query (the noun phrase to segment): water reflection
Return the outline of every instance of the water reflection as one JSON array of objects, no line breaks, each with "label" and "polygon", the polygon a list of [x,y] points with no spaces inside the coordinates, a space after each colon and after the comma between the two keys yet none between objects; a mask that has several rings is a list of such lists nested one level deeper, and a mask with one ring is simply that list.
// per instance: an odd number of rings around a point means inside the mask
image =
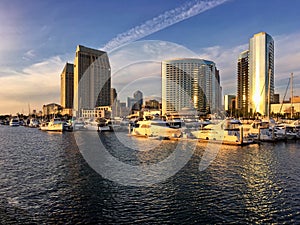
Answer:
[{"label": "water reflection", "polygon": [[[197,169],[207,146],[199,142],[190,160],[173,176],[156,184],[145,187],[124,186],[105,179],[92,169],[83,158],[78,148],[73,133],[53,134],[31,129],[18,128],[0,127],[0,196],[0,224],[138,224],[142,223],[155,224],[175,224],[179,223],[192,224],[219,224],[238,223],[242,224],[265,223],[282,223],[297,224],[300,220],[300,193],[299,162],[300,154],[298,150],[299,142],[255,145],[242,147],[232,146],[222,146],[215,159],[204,172]],[[108,146],[111,154],[127,163],[134,165],[151,165],[167,158],[179,143],[164,141],[145,151],[139,151],[120,145],[111,133],[100,137]],[[151,140],[135,140],[139,146],[151,146]],[[188,147],[188,143],[182,143],[182,151]],[[177,157],[182,157],[183,152],[179,152]],[[123,136],[124,140],[128,140],[129,136]]]}]

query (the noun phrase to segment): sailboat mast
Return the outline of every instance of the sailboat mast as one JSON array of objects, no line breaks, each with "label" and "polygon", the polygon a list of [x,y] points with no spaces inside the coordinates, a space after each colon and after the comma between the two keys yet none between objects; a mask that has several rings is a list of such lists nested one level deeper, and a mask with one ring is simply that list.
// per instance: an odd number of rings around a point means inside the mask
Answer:
[{"label": "sailboat mast", "polygon": [[291,73],[291,120],[293,117],[293,73]]}]

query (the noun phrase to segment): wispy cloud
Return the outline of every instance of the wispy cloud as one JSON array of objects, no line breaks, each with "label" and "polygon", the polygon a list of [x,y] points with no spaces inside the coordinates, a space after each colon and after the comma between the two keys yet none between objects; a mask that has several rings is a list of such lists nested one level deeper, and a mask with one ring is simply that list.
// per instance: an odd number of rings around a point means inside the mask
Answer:
[{"label": "wispy cloud", "polygon": [[32,50],[29,50],[24,54],[23,59],[28,60],[29,60],[35,57],[36,55],[36,53],[34,49],[30,49]]},{"label": "wispy cloud", "polygon": [[64,63],[59,56],[55,56],[36,64],[34,64],[17,73],[18,72],[12,71],[15,75],[11,76],[0,77],[1,88],[0,91],[0,101],[2,106],[6,106],[0,108],[0,114],[9,113],[22,112],[24,109],[24,113],[28,114],[28,103],[32,104],[31,105],[31,109],[35,109],[40,110],[43,104],[54,102],[59,102],[60,84],[60,78],[59,74],[61,73]]},{"label": "wispy cloud", "polygon": [[105,51],[110,51],[122,45],[142,38],[161,30],[174,24],[194,16],[213,8],[229,0],[213,0],[205,1],[193,0],[195,1],[190,1],[174,9],[167,11],[162,14],[135,27],[125,32],[118,35],[106,44],[102,49]]}]

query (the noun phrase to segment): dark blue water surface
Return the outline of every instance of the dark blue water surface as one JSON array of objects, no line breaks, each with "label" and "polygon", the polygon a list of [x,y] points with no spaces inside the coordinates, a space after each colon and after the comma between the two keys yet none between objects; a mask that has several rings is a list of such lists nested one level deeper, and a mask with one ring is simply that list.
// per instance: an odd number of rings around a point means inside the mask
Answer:
[{"label": "dark blue water surface", "polygon": [[[186,165],[175,175],[157,184],[139,187],[122,185],[103,178],[91,168],[80,153],[73,133],[48,133],[32,128],[0,126],[0,224],[146,224],[258,224],[300,224],[300,141],[272,143],[266,143],[241,147],[233,146],[222,146],[216,158],[205,171],[199,171],[199,163],[205,150],[204,145],[198,144],[192,157]],[[172,141],[162,141],[151,149],[147,151],[139,151],[117,143],[115,133],[99,134],[101,140],[110,148],[111,153],[125,162],[134,165],[144,162],[155,163],[167,157],[176,143]],[[158,141],[147,139],[134,139],[134,144],[147,147]],[[119,133],[119,137],[130,138],[125,134]]]}]

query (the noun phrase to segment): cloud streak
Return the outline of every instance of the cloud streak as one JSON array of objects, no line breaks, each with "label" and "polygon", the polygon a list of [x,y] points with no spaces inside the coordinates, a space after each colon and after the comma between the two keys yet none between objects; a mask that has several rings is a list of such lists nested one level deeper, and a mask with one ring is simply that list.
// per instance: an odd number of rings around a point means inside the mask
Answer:
[{"label": "cloud streak", "polygon": [[142,24],[131,29],[125,32],[118,35],[106,44],[102,49],[105,51],[110,51],[118,47],[130,42],[138,40],[149,35],[186,19],[190,18],[224,3],[229,0],[215,0],[205,1],[193,0],[195,1],[190,1],[174,9],[167,11],[162,14],[147,21]]},{"label": "cloud streak", "polygon": [[0,91],[0,99],[1,105],[0,110],[0,114],[7,114],[19,112],[28,114],[28,102],[32,109],[40,110],[43,104],[54,102],[59,102],[60,80],[60,74],[64,64],[64,62],[59,56],[55,56],[38,63],[37,63],[25,68],[20,72],[11,71],[15,74],[12,76],[6,76],[0,77],[1,88]]}]

